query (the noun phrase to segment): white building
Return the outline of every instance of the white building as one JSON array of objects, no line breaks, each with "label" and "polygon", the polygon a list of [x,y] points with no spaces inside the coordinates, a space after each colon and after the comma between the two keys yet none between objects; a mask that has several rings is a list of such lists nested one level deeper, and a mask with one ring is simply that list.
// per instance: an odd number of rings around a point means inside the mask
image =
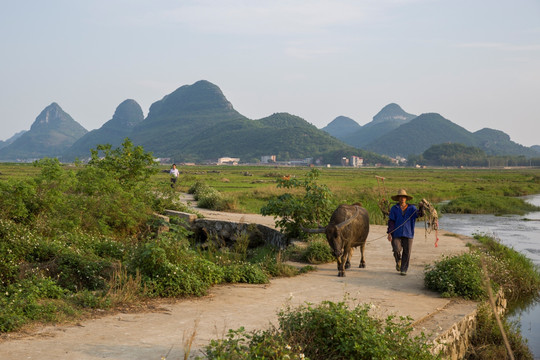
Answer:
[{"label": "white building", "polygon": [[233,165],[238,165],[240,158],[222,157],[223,158],[218,158],[217,164],[220,165],[226,165],[224,164]]},{"label": "white building", "polygon": [[268,155],[264,156],[261,156],[261,163],[275,163],[276,161],[276,155]]},{"label": "white building", "polygon": [[351,156],[350,159],[350,166],[355,167],[359,167],[363,166],[363,158],[357,157],[359,156]]}]

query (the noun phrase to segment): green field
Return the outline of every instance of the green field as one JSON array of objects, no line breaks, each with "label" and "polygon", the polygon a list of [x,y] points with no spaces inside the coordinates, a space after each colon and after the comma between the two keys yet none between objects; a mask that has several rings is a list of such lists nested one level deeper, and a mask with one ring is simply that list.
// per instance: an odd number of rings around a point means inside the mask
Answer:
[{"label": "green field", "polygon": [[[328,186],[339,203],[353,203],[359,201],[373,214],[378,212],[378,202],[382,196],[387,199],[403,186],[414,198],[413,203],[423,198],[434,204],[456,200],[466,200],[465,204],[453,210],[449,207],[443,207],[450,212],[477,213],[510,213],[521,214],[535,209],[520,201],[515,201],[514,197],[540,193],[540,168],[502,169],[426,169],[404,168],[321,168],[320,183]],[[180,168],[179,191],[187,191],[195,181],[203,181],[228,197],[233,211],[256,213],[272,197],[286,191],[276,187],[276,180],[284,176],[303,178],[311,169],[304,167],[278,167],[184,166]],[[157,181],[168,181],[168,174],[160,173],[153,179]],[[376,177],[383,177],[385,181],[378,181]]]},{"label": "green field", "polygon": [[[514,197],[540,193],[540,168],[490,169],[452,169],[380,168],[335,168],[320,168],[321,174],[319,181],[329,187],[338,203],[349,203],[360,202],[371,212],[373,223],[382,223],[382,217],[378,205],[379,200],[383,197],[388,199],[402,187],[414,197],[413,203],[423,198],[434,204],[453,201],[448,205],[439,208],[440,212],[467,213],[522,214],[536,209]],[[228,211],[255,213],[272,197],[287,191],[276,187],[276,180],[285,176],[303,178],[311,170],[306,167],[238,166],[179,166],[180,174],[177,190],[185,193],[197,181],[202,181],[222,193],[229,203]],[[31,164],[17,164],[1,163],[0,168],[0,181],[12,178],[23,178],[38,173],[38,169]],[[169,182],[168,167],[162,166],[161,172],[153,176],[152,180],[155,184]],[[384,181],[378,181],[376,177],[384,177]]]}]

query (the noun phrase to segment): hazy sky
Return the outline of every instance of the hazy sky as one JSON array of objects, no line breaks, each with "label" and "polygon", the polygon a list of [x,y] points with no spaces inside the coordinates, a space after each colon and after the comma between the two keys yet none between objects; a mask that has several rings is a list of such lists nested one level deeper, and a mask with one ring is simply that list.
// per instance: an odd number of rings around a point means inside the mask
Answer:
[{"label": "hazy sky", "polygon": [[41,111],[54,101],[89,131],[98,128],[111,118],[117,106],[125,99],[136,99],[146,115],[151,104],[179,87],[204,79],[216,84],[239,112],[252,119],[259,119],[276,112],[287,112],[301,117],[320,128],[340,115],[348,116],[364,126],[385,105],[394,102],[411,114],[435,112],[471,131],[487,127],[505,131],[516,142],[528,146],[540,143],[540,0],[534,0],[440,0],[352,0],[304,1],[210,0],[206,1],[140,0],[0,0],[0,52],[1,56],[0,77],[0,141],[22,130],[28,130]]}]

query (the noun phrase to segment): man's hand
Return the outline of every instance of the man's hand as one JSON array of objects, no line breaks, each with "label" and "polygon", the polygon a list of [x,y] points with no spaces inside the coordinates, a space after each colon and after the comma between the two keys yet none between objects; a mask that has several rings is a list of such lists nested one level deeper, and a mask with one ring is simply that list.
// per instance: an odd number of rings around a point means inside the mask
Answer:
[{"label": "man's hand", "polygon": [[392,235],[389,233],[387,237],[388,241],[390,241],[391,243],[392,239]]}]

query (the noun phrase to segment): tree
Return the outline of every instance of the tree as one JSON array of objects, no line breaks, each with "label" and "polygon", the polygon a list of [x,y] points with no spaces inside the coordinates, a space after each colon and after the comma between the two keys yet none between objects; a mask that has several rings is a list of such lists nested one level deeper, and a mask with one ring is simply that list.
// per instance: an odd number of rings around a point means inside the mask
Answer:
[{"label": "tree", "polygon": [[[115,178],[124,186],[131,187],[138,183],[146,181],[154,174],[158,172],[157,164],[154,160],[152,154],[144,151],[142,146],[135,147],[128,137],[122,144],[122,148],[111,149],[111,144],[102,145],[98,145],[96,149],[91,149],[91,159],[88,164],[91,167],[95,167],[106,171],[106,172],[114,174]],[[99,157],[101,151],[104,157]]]},{"label": "tree", "polygon": [[286,193],[273,198],[261,209],[261,214],[266,215],[273,215],[276,219],[276,225],[290,237],[306,237],[305,233],[301,231],[301,227],[319,226],[328,222],[334,208],[334,202],[332,193],[327,186],[319,184],[317,181],[320,175],[320,170],[314,168],[307,174],[305,179],[301,180],[293,178],[288,178],[278,179],[277,188],[295,189],[299,188],[305,191],[303,196]]}]

